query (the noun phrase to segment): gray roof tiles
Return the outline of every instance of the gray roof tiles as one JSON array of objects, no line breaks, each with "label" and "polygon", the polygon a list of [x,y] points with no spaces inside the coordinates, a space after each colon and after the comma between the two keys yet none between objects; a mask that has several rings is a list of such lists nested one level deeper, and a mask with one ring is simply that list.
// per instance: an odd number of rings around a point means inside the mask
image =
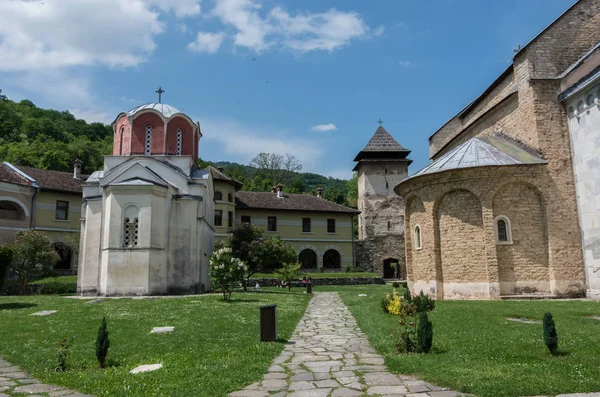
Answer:
[{"label": "gray roof tiles", "polygon": [[309,194],[297,194],[283,193],[283,198],[278,198],[277,193],[271,192],[258,192],[240,191],[235,193],[236,209],[257,209],[276,210],[299,211],[323,212],[357,214],[361,212],[354,209],[325,200]]},{"label": "gray roof tiles", "polygon": [[383,126],[379,126],[375,133],[371,139],[362,151],[365,152],[397,151],[409,151],[401,146],[387,131]]},{"label": "gray roof tiles", "polygon": [[523,149],[505,139],[490,136],[488,137],[478,137],[470,139],[442,156],[407,179],[411,179],[423,175],[464,168],[491,166],[501,166],[525,164],[546,164],[547,162],[539,157],[529,153]]}]

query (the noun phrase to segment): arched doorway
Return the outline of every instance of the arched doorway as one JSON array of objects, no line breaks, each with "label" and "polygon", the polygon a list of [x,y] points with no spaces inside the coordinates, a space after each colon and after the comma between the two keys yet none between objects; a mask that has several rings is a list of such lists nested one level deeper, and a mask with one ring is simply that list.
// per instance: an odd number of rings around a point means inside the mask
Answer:
[{"label": "arched doorway", "polygon": [[21,206],[15,202],[4,200],[0,200],[0,219],[17,220],[25,220],[26,216],[25,212]]},{"label": "arched doorway", "polygon": [[340,269],[341,267],[341,256],[340,254],[337,250],[331,249],[324,253],[323,260],[323,267],[327,269]]},{"label": "arched doorway", "polygon": [[57,270],[71,270],[72,251],[70,247],[65,244],[60,242],[57,242],[53,244],[55,250],[58,254],[60,258],[58,262],[55,264],[54,269]]},{"label": "arched doorway", "polygon": [[399,262],[398,259],[392,258],[388,258],[383,261],[383,277],[386,278],[401,278]]},{"label": "arched doorway", "polygon": [[304,250],[300,252],[298,259],[304,269],[309,269],[316,268],[317,266],[317,255],[315,251],[311,249],[304,249]]}]

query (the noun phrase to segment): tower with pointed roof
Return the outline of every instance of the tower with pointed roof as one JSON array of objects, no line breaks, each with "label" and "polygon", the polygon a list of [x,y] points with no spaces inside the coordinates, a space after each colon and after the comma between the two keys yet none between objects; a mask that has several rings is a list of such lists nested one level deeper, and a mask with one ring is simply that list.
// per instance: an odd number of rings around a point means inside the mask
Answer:
[{"label": "tower with pointed roof", "polygon": [[372,270],[380,274],[385,278],[405,278],[404,227],[404,208],[402,198],[394,193],[394,187],[408,176],[408,167],[412,161],[406,157],[411,153],[396,141],[384,127],[380,125],[368,143],[357,155],[354,159],[357,163],[354,169],[358,174],[358,209],[362,212],[359,216],[359,243],[358,264],[365,269]]}]

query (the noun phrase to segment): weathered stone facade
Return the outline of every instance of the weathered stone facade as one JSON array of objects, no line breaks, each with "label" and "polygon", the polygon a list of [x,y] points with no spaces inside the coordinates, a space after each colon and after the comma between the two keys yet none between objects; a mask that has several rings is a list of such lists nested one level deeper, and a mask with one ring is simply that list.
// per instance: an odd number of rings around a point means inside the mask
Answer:
[{"label": "weathered stone facade", "polygon": [[[561,80],[573,65],[600,41],[600,0],[580,0],[515,55],[512,65],[481,95],[428,139],[433,170],[417,174],[399,185],[395,191],[405,198],[407,239],[406,246],[407,268],[409,284],[415,293],[422,289],[440,298],[498,298],[502,295],[523,294],[582,295],[586,288],[569,133],[565,105],[558,100],[562,91]],[[435,163],[475,138],[500,137],[502,142],[495,140],[500,158],[507,162],[487,163],[484,153],[481,163],[448,164],[444,166]],[[523,160],[523,154],[516,147],[538,157],[546,164]],[[419,225],[420,245],[414,242],[416,225]],[[497,219],[505,219],[500,226]]]},{"label": "weathered stone facade", "polygon": [[408,166],[412,161],[405,158],[410,152],[397,143],[383,127],[379,127],[375,134],[368,144],[355,159],[358,163],[354,170],[358,172],[358,208],[360,212],[359,219],[359,240],[356,245],[357,265],[366,270],[375,272],[385,278],[395,278],[406,279],[406,270],[404,248],[404,200],[393,192],[393,188],[408,176]]}]

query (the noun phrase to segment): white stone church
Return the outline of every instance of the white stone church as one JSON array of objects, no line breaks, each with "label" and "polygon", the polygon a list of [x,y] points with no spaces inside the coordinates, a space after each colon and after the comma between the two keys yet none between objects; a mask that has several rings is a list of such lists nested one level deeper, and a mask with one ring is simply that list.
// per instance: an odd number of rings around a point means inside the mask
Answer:
[{"label": "white stone church", "polygon": [[214,208],[212,177],[209,171],[199,169],[197,164],[199,140],[201,136],[200,125],[172,106],[159,103],[149,103],[120,114],[112,124],[114,131],[113,156],[105,156],[104,170],[94,172],[84,184],[81,218],[81,241],[77,288],[80,295],[147,295],[199,293],[209,289],[208,259],[213,248],[213,234],[212,219]]}]

